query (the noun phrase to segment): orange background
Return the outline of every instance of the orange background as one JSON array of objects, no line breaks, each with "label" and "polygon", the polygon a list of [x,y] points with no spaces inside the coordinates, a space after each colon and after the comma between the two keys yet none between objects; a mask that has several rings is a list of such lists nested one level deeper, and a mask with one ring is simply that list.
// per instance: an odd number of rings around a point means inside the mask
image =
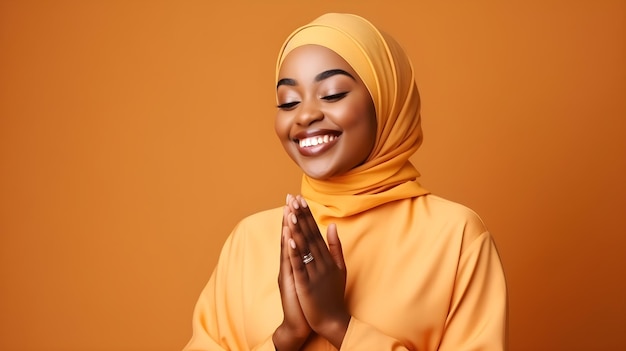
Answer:
[{"label": "orange background", "polygon": [[326,11],[351,12],[364,15],[403,43],[415,65],[422,98],[425,142],[413,159],[423,175],[421,183],[435,193],[470,206],[481,215],[497,239],[510,287],[510,350],[619,350],[626,344],[626,181],[626,1],[337,1],[2,1],[0,10],[0,350],[178,350],[189,340],[192,308],[215,263],[220,246],[238,219],[259,210],[281,205],[287,192],[298,192],[300,172],[285,155],[273,132],[275,56],[287,33]]}]

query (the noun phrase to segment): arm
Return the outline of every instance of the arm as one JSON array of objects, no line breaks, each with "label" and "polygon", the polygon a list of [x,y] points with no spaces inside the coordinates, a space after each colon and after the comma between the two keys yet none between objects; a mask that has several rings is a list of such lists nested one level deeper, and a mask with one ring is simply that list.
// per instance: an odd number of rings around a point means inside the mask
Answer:
[{"label": "arm", "polygon": [[[478,217],[470,216],[461,234],[465,243],[459,248],[458,260],[451,283],[450,307],[441,327],[441,338],[436,349],[441,351],[456,350],[506,350],[507,293],[502,267],[497,251],[489,233],[484,231],[482,223]],[[335,232],[331,236],[331,230],[335,226],[329,226],[329,250],[325,252],[325,246],[316,243],[321,238],[313,219],[306,209],[299,209],[292,205],[291,210],[297,217],[292,229],[296,248],[292,250],[292,264],[297,284],[301,286],[298,293],[306,317],[314,331],[342,350],[361,350],[365,349],[388,350],[407,350],[408,348],[402,341],[384,333],[368,323],[350,315],[343,300],[339,301],[337,290],[344,291],[345,286],[338,280],[333,281],[333,276],[327,272],[324,280],[312,282],[311,277],[315,278],[318,273],[316,266],[302,264],[302,256],[309,252],[313,252],[316,261],[328,253],[333,252],[333,243],[340,248],[334,248],[334,262],[341,272],[343,263],[340,244]],[[333,272],[333,265],[324,264],[321,269]],[[341,324],[343,315],[349,316],[346,324]],[[323,324],[333,326],[326,329],[318,327]],[[315,308],[308,308],[306,304],[311,304]],[[339,314],[332,313],[339,310]],[[320,320],[322,324],[315,324]]]},{"label": "arm", "polygon": [[[507,292],[501,263],[493,241],[489,233],[485,232],[474,239],[462,253],[459,261],[451,303],[444,327],[442,338],[437,351],[488,350],[499,351],[507,349]],[[407,349],[401,342],[385,334],[368,324],[353,317],[343,342],[341,351],[369,349],[398,351]]]},{"label": "arm", "polygon": [[494,242],[489,232],[484,232],[472,242],[462,254],[460,260],[450,309],[446,322],[444,335],[439,351],[458,350],[507,350],[508,327],[507,322],[508,305],[506,284],[502,265]]},{"label": "arm", "polygon": [[193,336],[182,351],[220,351],[237,350],[276,351],[270,335],[260,344],[253,346],[247,344],[242,323],[241,293],[242,289],[238,273],[231,263],[231,257],[238,249],[232,233],[224,244],[218,263],[197,302],[194,310],[192,324]]}]

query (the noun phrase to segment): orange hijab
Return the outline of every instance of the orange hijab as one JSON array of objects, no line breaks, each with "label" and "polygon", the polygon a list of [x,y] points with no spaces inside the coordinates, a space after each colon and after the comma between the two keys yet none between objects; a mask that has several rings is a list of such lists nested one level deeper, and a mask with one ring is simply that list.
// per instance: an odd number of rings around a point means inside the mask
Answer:
[{"label": "orange hijab", "polygon": [[329,13],[294,31],[284,43],[278,58],[276,70],[277,77],[284,59],[292,49],[313,43],[331,49],[349,63],[366,85],[374,102],[377,118],[377,133],[374,148],[365,163],[342,175],[323,180],[317,180],[304,175],[300,192],[308,200],[315,215],[322,223],[333,218],[350,216],[389,202],[423,195],[428,193],[417,181],[419,173],[408,159],[419,147],[422,141],[422,133],[420,121],[420,100],[411,63],[399,44],[386,34],[381,32],[368,21],[358,15]]}]

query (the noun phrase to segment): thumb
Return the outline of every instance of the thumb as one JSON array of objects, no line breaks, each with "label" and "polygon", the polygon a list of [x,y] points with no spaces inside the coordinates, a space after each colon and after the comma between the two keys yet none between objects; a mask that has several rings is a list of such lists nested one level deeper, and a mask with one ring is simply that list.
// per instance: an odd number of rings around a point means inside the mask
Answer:
[{"label": "thumb", "polygon": [[329,247],[329,251],[332,258],[335,263],[341,270],[345,270],[345,263],[341,243],[338,235],[337,230],[336,224],[333,223],[328,226],[327,231],[327,239]]}]

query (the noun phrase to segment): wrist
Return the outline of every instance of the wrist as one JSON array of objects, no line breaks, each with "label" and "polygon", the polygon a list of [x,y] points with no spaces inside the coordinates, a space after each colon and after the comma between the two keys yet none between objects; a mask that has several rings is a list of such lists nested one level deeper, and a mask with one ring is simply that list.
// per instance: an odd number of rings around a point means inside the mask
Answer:
[{"label": "wrist", "polygon": [[295,351],[299,350],[306,340],[309,334],[303,335],[299,335],[293,331],[287,325],[281,324],[275,331],[272,336],[272,340],[277,351]]},{"label": "wrist", "polygon": [[346,314],[337,317],[321,326],[320,326],[319,330],[315,330],[315,332],[326,339],[338,350],[340,349],[351,319],[351,315],[346,313]]}]

